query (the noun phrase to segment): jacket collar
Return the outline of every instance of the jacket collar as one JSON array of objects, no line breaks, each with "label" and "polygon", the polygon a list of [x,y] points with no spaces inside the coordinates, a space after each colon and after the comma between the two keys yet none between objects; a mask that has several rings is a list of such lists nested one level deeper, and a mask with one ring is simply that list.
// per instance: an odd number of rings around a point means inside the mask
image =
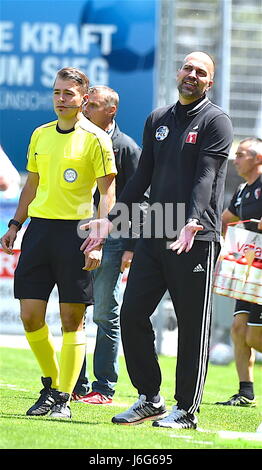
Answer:
[{"label": "jacket collar", "polygon": [[112,138],[112,136],[113,136],[116,124],[115,120],[112,121],[112,122],[109,130],[106,130],[107,134]]},{"label": "jacket collar", "polygon": [[115,126],[114,131],[112,136],[111,137],[113,142],[118,136],[119,136],[121,132],[116,122],[115,121]]},{"label": "jacket collar", "polygon": [[[192,108],[188,110],[186,114],[189,116],[193,116],[198,114],[200,112],[208,105],[211,103],[208,97],[207,98],[205,94],[200,102],[199,100],[198,103]],[[177,102],[171,111],[175,114],[177,105]]]},{"label": "jacket collar", "polygon": [[210,103],[210,101],[208,97],[203,97],[205,98],[192,109],[187,112],[188,115],[191,116],[198,114],[201,111]]}]

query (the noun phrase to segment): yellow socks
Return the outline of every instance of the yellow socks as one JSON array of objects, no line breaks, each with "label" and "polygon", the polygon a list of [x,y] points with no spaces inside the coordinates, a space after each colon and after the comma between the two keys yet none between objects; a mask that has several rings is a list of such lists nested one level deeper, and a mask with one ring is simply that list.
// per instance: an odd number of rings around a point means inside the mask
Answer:
[{"label": "yellow socks", "polygon": [[52,336],[46,323],[42,328],[33,332],[24,332],[32,351],[36,358],[42,371],[44,377],[51,377],[52,381],[52,388],[59,389],[59,391],[71,394],[73,390],[83,364],[86,348],[86,339],[84,331],[68,332],[63,332],[63,340],[60,359],[60,369],[57,359]]},{"label": "yellow socks", "polygon": [[65,392],[71,394],[74,388],[76,382],[79,376],[80,371],[83,364],[84,359],[86,350],[86,337],[84,331],[77,331],[73,332],[63,332],[63,342],[61,351],[60,364],[60,374],[59,389],[61,392]]},{"label": "yellow socks", "polygon": [[53,339],[51,332],[50,332],[47,323],[43,327],[33,332],[25,332],[26,337],[31,348],[37,360],[42,371],[44,377],[51,377],[52,381],[52,388],[59,389],[59,366],[56,355]]}]

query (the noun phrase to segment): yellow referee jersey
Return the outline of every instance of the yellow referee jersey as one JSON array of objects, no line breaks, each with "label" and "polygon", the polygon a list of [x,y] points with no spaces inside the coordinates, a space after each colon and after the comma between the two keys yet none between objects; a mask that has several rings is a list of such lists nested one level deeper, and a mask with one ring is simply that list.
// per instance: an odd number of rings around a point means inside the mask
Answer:
[{"label": "yellow referee jersey", "polygon": [[28,215],[32,217],[75,220],[92,217],[93,213],[93,197],[96,187],[96,179],[105,175],[117,173],[111,139],[104,131],[84,118],[75,124],[75,129],[69,132],[57,130],[57,120],[36,128],[32,135],[28,151],[27,171],[39,173],[39,184],[34,200],[29,204]]}]

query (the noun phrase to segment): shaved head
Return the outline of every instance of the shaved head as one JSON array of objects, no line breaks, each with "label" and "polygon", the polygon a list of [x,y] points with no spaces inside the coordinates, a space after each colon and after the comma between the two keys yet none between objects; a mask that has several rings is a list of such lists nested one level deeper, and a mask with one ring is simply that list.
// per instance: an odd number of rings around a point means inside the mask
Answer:
[{"label": "shaved head", "polygon": [[190,53],[185,57],[181,67],[178,71],[177,76],[177,85],[179,92],[179,101],[183,104],[189,104],[195,101],[205,94],[213,85],[213,81],[215,66],[213,59],[206,53],[198,51]]},{"label": "shaved head", "polygon": [[194,51],[196,52],[192,52],[185,57],[184,62],[185,63],[192,60],[196,60],[205,64],[208,69],[210,73],[211,78],[213,79],[215,71],[215,63],[211,56],[209,54],[199,51]]}]

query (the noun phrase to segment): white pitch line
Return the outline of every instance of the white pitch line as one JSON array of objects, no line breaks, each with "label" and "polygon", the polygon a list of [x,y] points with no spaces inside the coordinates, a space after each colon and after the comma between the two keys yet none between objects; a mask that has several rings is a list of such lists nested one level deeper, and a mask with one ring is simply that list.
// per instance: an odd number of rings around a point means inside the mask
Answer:
[{"label": "white pitch line", "polygon": [[262,442],[262,433],[256,432],[247,432],[227,431],[223,431],[223,430],[217,432],[218,436],[224,439],[241,439],[253,441],[257,441]]},{"label": "white pitch line", "polygon": [[[220,438],[225,439],[239,439],[251,441],[255,441],[262,442],[262,433],[260,432],[249,432],[227,431],[221,430],[217,431],[207,430],[201,428],[197,428],[196,432],[197,431],[201,433],[212,433]],[[192,436],[188,436],[176,434],[172,434],[169,436],[175,438],[179,439],[183,439],[191,443],[195,443],[207,445],[211,445],[215,443],[214,442],[208,441],[203,441],[195,440]]]},{"label": "white pitch line", "polygon": [[197,431],[205,433],[213,433],[224,439],[240,439],[262,441],[262,433],[260,432],[245,432],[233,431],[217,430],[219,431],[213,430],[206,430],[201,428],[197,428]]},{"label": "white pitch line", "polygon": [[215,443],[212,441],[200,441],[195,439],[191,436],[187,436],[175,434],[170,434],[169,437],[181,439],[183,439],[187,441],[190,441],[190,443],[194,443],[206,445],[212,445]]},{"label": "white pitch line", "polygon": [[14,384],[10,384],[0,383],[0,387],[3,388],[9,388],[19,391],[24,391],[29,392],[29,390],[21,388],[19,388],[15,385]]}]

